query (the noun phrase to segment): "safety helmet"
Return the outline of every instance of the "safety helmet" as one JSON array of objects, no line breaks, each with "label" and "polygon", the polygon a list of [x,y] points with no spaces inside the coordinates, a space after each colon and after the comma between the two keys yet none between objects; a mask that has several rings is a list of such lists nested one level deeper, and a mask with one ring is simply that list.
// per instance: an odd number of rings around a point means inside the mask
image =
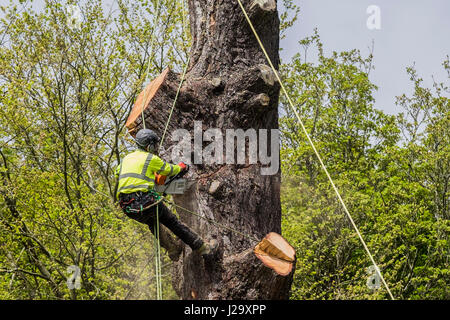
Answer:
[{"label": "safety helmet", "polygon": [[149,129],[142,129],[137,132],[135,139],[137,145],[145,150],[153,152],[156,148],[157,144],[160,140],[157,134],[153,131]]}]

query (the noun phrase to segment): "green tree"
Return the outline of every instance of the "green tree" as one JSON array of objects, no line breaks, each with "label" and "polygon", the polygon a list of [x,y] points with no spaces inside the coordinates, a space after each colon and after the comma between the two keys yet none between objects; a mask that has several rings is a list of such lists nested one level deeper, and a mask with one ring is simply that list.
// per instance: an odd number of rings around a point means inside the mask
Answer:
[{"label": "green tree", "polygon": [[[430,90],[420,87],[420,81],[410,69],[416,88],[413,98],[402,97],[397,101],[411,114],[415,114],[414,108],[427,108],[430,117],[422,123],[426,128],[420,136],[413,137],[415,121],[404,116],[396,117],[385,114],[374,107],[373,93],[376,87],[369,79],[373,55],[363,59],[358,51],[332,53],[330,57],[325,56],[318,33],[300,42],[304,49],[303,54],[299,53],[284,68],[284,78],[306,126],[361,232],[395,297],[404,299],[447,298],[446,285],[448,281],[448,208],[444,199],[448,199],[448,98],[443,97],[449,88],[436,84],[434,97]],[[292,293],[292,299],[376,299],[389,297],[383,288],[372,292],[367,286],[367,268],[371,264],[312,151],[289,109],[284,108],[285,117],[281,118],[283,187],[282,186],[283,233],[297,249],[297,266]],[[318,54],[317,64],[306,61],[308,51],[315,48]],[[409,130],[407,136],[417,142],[403,143],[401,133]]]}]

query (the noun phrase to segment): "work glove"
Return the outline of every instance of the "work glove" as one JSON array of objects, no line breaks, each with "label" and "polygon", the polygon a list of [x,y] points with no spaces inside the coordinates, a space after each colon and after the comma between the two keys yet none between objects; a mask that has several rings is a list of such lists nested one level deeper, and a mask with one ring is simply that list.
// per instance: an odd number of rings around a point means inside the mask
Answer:
[{"label": "work glove", "polygon": [[180,166],[182,171],[188,171],[189,169],[189,165],[186,164],[182,162],[178,163],[178,166]]}]

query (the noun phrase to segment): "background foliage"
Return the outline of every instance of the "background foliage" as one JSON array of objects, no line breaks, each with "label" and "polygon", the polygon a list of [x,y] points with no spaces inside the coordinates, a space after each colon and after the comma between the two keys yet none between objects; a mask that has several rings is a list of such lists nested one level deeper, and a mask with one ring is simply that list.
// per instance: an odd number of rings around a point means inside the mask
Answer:
[{"label": "background foliage", "polygon": [[[311,135],[327,167],[331,173],[349,209],[394,295],[398,299],[449,299],[449,218],[450,110],[449,87],[442,83],[434,83],[433,89],[423,87],[421,79],[413,67],[407,68],[414,90],[412,96],[399,96],[396,103],[405,111],[397,116],[388,115],[375,108],[373,96],[376,86],[369,81],[369,74],[372,67],[372,54],[365,58],[356,50],[325,55],[317,33],[299,43],[305,49],[283,67],[285,80]],[[389,299],[384,287],[374,291],[367,287],[367,269],[371,264],[354,230],[339,203],[326,177],[289,109],[282,101],[285,116],[280,121],[282,133],[282,175],[283,234],[297,249],[297,265],[291,299]],[[311,63],[306,60],[308,49],[315,49],[318,53],[318,63]],[[448,58],[442,65],[450,75]]]},{"label": "background foliage", "polygon": [[[115,186],[113,172],[122,155],[129,151],[124,128],[125,121],[145,79],[145,71],[150,53],[152,61],[151,78],[168,66],[175,68],[187,57],[185,50],[189,40],[182,29],[182,2],[168,0],[161,3],[160,24],[153,24],[156,13],[155,2],[119,0],[117,8],[112,10],[99,0],[86,1],[81,7],[83,21],[80,29],[70,27],[68,5],[75,3],[46,0],[44,10],[38,12],[12,3],[2,9],[6,16],[1,20],[0,75],[0,141],[0,169],[1,236],[0,257],[0,299],[52,299],[153,298],[155,290],[153,279],[153,245],[150,232],[138,224],[125,218],[114,202]],[[71,264],[81,268],[82,289],[69,291],[66,285],[67,269]],[[166,281],[164,296],[168,298],[175,297],[170,285]],[[154,31],[156,36],[153,49],[150,39]]]}]

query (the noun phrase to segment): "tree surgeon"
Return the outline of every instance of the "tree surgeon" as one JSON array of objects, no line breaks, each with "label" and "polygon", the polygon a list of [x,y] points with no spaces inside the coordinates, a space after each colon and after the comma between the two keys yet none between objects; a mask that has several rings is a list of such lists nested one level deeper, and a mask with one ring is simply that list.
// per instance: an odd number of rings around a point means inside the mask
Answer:
[{"label": "tree surgeon", "polygon": [[[212,240],[208,243],[204,241],[184,224],[159,200],[161,196],[154,190],[155,182],[158,178],[175,176],[182,171],[189,171],[189,166],[181,162],[177,165],[167,163],[155,154],[156,147],[160,140],[156,133],[149,129],[141,129],[136,135],[135,139],[138,149],[124,157],[120,164],[116,169],[116,175],[118,178],[118,188],[117,195],[120,206],[126,215],[130,218],[142,223],[146,224],[154,235],[155,218],[157,213],[159,221],[171,231],[194,251],[206,258],[213,257],[218,245],[216,241]],[[168,247],[168,253],[171,259],[176,261],[181,251],[181,247]]]}]

